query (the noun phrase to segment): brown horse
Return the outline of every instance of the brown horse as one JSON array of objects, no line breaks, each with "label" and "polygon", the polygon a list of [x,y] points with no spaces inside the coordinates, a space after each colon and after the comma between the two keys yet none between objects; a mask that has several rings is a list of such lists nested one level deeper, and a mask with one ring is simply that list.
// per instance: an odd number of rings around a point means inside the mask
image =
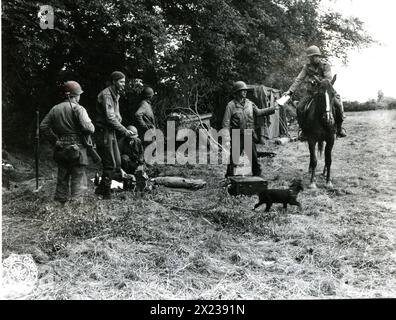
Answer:
[{"label": "brown horse", "polygon": [[336,93],[332,85],[335,82],[336,76],[331,81],[327,80],[323,80],[318,83],[318,88],[309,108],[305,123],[306,130],[305,130],[308,142],[310,154],[310,158],[309,171],[311,176],[310,181],[310,188],[316,188],[315,177],[315,173],[317,164],[316,151],[316,144],[318,144],[318,150],[320,155],[322,154],[325,141],[325,165],[323,175],[326,175],[326,187],[331,188],[333,187],[331,180],[332,149],[334,145],[336,129],[334,118],[334,102]]}]

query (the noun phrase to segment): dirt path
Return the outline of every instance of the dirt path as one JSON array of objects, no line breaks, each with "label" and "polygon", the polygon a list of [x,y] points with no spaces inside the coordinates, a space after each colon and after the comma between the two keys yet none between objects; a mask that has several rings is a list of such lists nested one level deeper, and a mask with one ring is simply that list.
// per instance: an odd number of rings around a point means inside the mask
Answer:
[{"label": "dirt path", "polygon": [[[255,213],[251,211],[257,197],[230,197],[224,187],[225,166],[168,166],[161,169],[168,175],[182,175],[207,179],[207,188],[192,193],[181,193],[160,189],[153,194],[133,197],[124,193],[117,194],[112,202],[100,202],[91,194],[84,203],[72,203],[60,208],[51,201],[55,180],[46,180],[40,195],[34,194],[28,184],[12,192],[3,192],[3,254],[18,253],[31,253],[38,264],[40,276],[37,288],[25,298],[55,299],[284,299],[396,297],[396,147],[396,111],[349,113],[345,124],[349,137],[337,140],[333,155],[333,176],[334,190],[324,190],[325,180],[318,178],[319,190],[305,190],[299,196],[303,210],[291,207],[286,215],[280,211],[281,206],[276,205],[266,214],[263,207]],[[271,187],[286,187],[293,178],[302,176],[307,187],[309,179],[308,174],[309,153],[306,145],[299,142],[280,146],[267,146],[277,153],[277,157],[261,159],[265,175]],[[319,173],[323,165],[323,158],[318,167]]]}]

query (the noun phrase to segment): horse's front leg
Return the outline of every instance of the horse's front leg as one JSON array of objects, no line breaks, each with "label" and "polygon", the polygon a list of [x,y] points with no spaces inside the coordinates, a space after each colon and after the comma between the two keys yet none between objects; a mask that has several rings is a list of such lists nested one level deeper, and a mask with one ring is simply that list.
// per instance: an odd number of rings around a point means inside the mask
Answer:
[{"label": "horse's front leg", "polygon": [[315,189],[317,188],[315,181],[315,173],[317,164],[317,160],[315,150],[316,141],[312,140],[314,139],[309,139],[308,143],[309,145],[310,156],[310,160],[309,171],[311,175],[310,182],[310,188]]},{"label": "horse's front leg", "polygon": [[331,181],[331,174],[332,154],[332,149],[334,145],[334,136],[332,136],[327,142],[326,140],[325,155],[325,167],[327,172],[326,179],[326,187],[329,188],[333,188],[333,185]]}]

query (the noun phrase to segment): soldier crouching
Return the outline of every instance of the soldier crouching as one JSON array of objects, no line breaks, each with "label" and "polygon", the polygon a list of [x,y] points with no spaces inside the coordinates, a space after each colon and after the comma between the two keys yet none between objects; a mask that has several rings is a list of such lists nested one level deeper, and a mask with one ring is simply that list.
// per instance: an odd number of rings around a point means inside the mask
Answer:
[{"label": "soldier crouching", "polygon": [[138,132],[135,126],[128,126],[127,129],[133,134],[132,137],[122,137],[119,142],[119,148],[121,156],[121,168],[128,174],[134,175],[137,169],[143,169],[144,159],[144,150],[143,145],[141,141],[138,137]]}]

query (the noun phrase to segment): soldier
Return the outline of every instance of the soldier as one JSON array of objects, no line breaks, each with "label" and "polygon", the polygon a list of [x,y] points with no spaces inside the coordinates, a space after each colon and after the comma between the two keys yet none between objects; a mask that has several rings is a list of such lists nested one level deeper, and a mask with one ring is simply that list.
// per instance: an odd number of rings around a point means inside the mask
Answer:
[{"label": "soldier", "polygon": [[141,141],[138,137],[138,132],[135,126],[128,126],[127,129],[133,133],[133,137],[125,137],[121,138],[119,142],[119,146],[121,157],[121,166],[124,171],[128,174],[134,174],[137,169],[143,169],[144,159],[144,151],[143,146]]},{"label": "soldier", "polygon": [[98,152],[102,159],[103,170],[101,182],[94,192],[103,196],[103,199],[111,199],[111,179],[121,179],[121,160],[116,135],[116,131],[123,136],[132,137],[134,134],[124,127],[121,123],[122,119],[119,110],[119,97],[125,86],[125,76],[122,72],[114,71],[111,75],[112,84],[99,93],[97,97],[96,116],[96,142]]},{"label": "soldier", "polygon": [[80,96],[83,92],[80,85],[74,81],[69,81],[64,84],[65,93],[66,97],[70,98],[52,108],[40,124],[40,129],[47,138],[55,145],[54,158],[58,165],[57,185],[54,199],[59,202],[64,203],[69,200],[69,194],[73,199],[82,196],[87,187],[85,167],[88,163],[87,150],[82,140],[84,135],[94,133],[95,129],[84,107],[78,104]]},{"label": "soldier", "polygon": [[139,107],[135,114],[136,121],[136,125],[139,133],[139,137],[142,142],[146,146],[149,142],[148,143],[144,141],[144,136],[147,130],[155,129],[156,125],[154,114],[152,108],[151,101],[154,95],[154,90],[150,87],[145,87],[142,92],[142,101],[140,102]]},{"label": "soldier", "polygon": [[[258,139],[254,130],[254,116],[264,116],[272,114],[279,108],[277,107],[272,107],[263,109],[259,109],[253,102],[246,98],[248,88],[244,81],[239,81],[235,82],[233,87],[234,99],[228,103],[223,120],[223,127],[230,129],[230,137],[232,137],[231,132],[232,129],[240,129],[240,155],[244,149],[244,136],[249,133],[243,130],[252,129],[252,151],[251,158],[249,159],[252,166],[252,172],[254,176],[259,176],[262,174],[260,165],[258,162],[256,145]],[[227,167],[226,177],[234,175],[234,171],[235,163],[238,163],[237,159],[232,159],[232,151],[233,147],[231,142],[231,147],[230,162]]]},{"label": "soldier", "polygon": [[[306,49],[306,54],[309,59],[309,61],[303,68],[285,95],[292,95],[300,86],[305,81],[307,84],[307,88],[306,93],[300,101],[297,107],[297,119],[302,132],[299,139],[302,141],[306,141],[304,122],[306,114],[304,111],[307,103],[311,100],[317,89],[317,82],[326,79],[330,81],[332,80],[332,75],[331,68],[329,64],[321,60],[322,54],[317,46],[312,46]],[[342,123],[344,119],[344,115],[343,104],[338,93],[335,100],[335,121],[337,128],[337,137],[346,137],[346,132],[342,127]]]}]

